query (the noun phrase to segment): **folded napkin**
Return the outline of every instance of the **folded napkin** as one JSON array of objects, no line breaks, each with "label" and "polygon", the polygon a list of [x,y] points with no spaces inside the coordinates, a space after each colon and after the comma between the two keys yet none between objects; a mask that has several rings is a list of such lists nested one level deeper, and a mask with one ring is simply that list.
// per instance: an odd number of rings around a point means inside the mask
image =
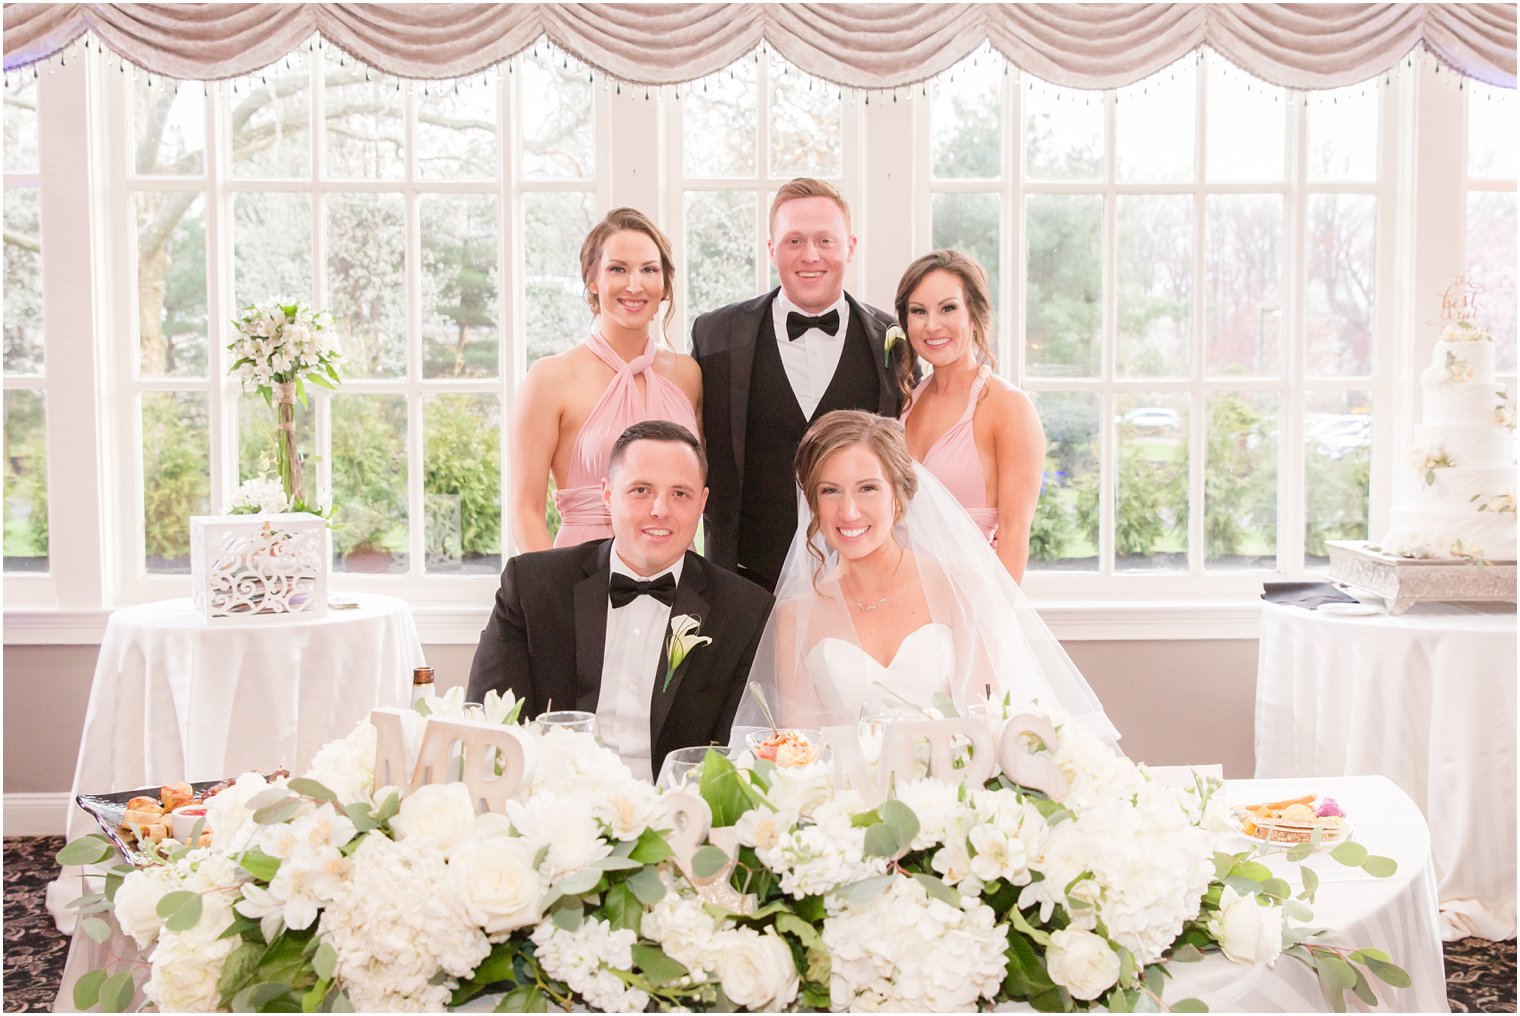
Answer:
[{"label": "folded napkin", "polygon": [[1270,602],[1292,605],[1311,610],[1328,603],[1353,603],[1358,601],[1327,582],[1265,582],[1262,598]]}]

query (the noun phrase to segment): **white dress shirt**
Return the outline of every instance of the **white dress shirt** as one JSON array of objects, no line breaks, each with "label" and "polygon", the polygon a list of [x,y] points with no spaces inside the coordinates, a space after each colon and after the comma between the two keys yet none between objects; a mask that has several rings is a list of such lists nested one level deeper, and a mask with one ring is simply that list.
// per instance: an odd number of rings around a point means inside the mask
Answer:
[{"label": "white dress shirt", "polygon": [[[637,778],[652,779],[650,715],[658,662],[668,631],[671,608],[651,596],[639,596],[625,606],[614,608],[609,602],[601,685],[596,713],[602,744],[616,752]],[[638,575],[619,558],[615,539],[610,554],[611,573],[627,575],[638,581],[649,581],[668,571],[679,585],[685,555],[658,575]]]},{"label": "white dress shirt", "polygon": [[790,301],[783,289],[778,291],[772,307],[774,330],[782,364],[805,418],[811,420],[838,367],[849,323],[849,304],[842,293],[837,301],[821,313],[837,310],[839,314],[839,328],[833,336],[817,328],[811,328],[794,340],[790,339],[787,327],[787,316],[793,312],[807,314]]}]

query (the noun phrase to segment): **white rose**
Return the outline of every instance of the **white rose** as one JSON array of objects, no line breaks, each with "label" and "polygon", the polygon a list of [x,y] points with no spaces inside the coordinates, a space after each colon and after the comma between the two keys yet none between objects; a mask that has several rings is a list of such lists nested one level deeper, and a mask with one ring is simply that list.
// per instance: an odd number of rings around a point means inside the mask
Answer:
[{"label": "white rose", "polygon": [[1209,920],[1209,929],[1218,940],[1225,955],[1234,962],[1272,967],[1282,950],[1284,917],[1281,907],[1260,905],[1254,895],[1243,896],[1227,885],[1221,897],[1219,912]]},{"label": "white rose", "polygon": [[171,869],[161,866],[155,866],[128,874],[117,889],[114,899],[115,916],[119,926],[133,938],[141,949],[145,949],[156,940],[162,927],[162,920],[156,912],[157,903],[172,889],[179,887]]},{"label": "white rose", "polygon": [[390,822],[397,840],[407,840],[410,847],[433,845],[446,852],[473,831],[475,812],[469,789],[462,783],[426,785],[419,788],[403,799],[398,813]]},{"label": "white rose", "polygon": [[717,974],[725,994],[735,1003],[752,1011],[776,1011],[787,1008],[796,997],[799,985],[798,973],[790,949],[770,928],[763,935],[750,929],[740,929],[723,935],[717,954]]},{"label": "white rose", "polygon": [[472,837],[459,845],[450,856],[448,864],[469,920],[490,935],[505,933],[535,923],[541,916],[540,904],[545,886],[533,864],[533,852],[520,838],[504,835]]},{"label": "white rose", "polygon": [[817,762],[807,766],[783,768],[779,767],[772,771],[770,789],[766,796],[779,811],[789,811],[808,816],[835,793],[832,769],[829,763]]},{"label": "white rose", "polygon": [[1052,933],[1046,959],[1048,973],[1055,983],[1067,989],[1074,998],[1089,1000],[1096,999],[1117,982],[1120,971],[1120,960],[1117,954],[1101,936],[1088,931],[1067,928]]}]

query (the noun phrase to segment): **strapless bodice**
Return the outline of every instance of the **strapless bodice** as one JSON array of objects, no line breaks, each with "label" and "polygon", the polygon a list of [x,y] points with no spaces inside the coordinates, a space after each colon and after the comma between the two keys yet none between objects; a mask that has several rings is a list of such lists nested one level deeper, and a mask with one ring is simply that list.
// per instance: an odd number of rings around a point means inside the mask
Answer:
[{"label": "strapless bodice", "polygon": [[884,666],[856,643],[837,637],[824,637],[807,653],[805,665],[824,712],[822,723],[827,724],[851,724],[859,718],[862,706],[879,704],[886,696],[892,695],[914,704],[927,706],[935,692],[948,692],[955,665],[955,648],[953,634],[949,626],[941,623],[928,623],[915,630],[903,639],[889,665]]}]

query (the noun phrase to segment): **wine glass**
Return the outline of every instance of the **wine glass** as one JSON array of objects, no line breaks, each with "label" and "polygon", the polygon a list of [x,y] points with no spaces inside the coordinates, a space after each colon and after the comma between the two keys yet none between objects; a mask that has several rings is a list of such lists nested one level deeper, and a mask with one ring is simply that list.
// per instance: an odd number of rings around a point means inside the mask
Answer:
[{"label": "wine glass", "polygon": [[663,790],[675,790],[684,789],[687,783],[694,778],[694,774],[703,764],[709,751],[722,751],[718,746],[692,746],[674,750],[667,754],[662,763],[656,782],[656,787]]},{"label": "wine glass", "polygon": [[592,712],[579,710],[558,710],[541,713],[532,721],[532,727],[541,733],[546,733],[552,728],[562,728],[592,735],[600,740],[596,714]]}]

